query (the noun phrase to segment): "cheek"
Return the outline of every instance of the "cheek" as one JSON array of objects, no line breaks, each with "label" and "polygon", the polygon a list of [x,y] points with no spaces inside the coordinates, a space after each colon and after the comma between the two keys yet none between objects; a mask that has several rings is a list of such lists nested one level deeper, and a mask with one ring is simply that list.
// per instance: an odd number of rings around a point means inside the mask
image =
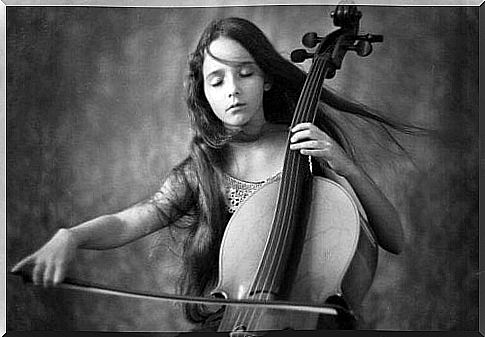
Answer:
[{"label": "cheek", "polygon": [[260,85],[259,83],[253,87],[253,97],[259,101],[263,101],[264,91],[263,85]]},{"label": "cheek", "polygon": [[217,106],[218,105],[218,101],[217,96],[211,95],[210,93],[206,95],[207,100],[209,103],[213,108]]},{"label": "cheek", "polygon": [[203,93],[206,99],[210,104],[211,101],[210,94],[209,90],[205,84],[203,87]]},{"label": "cheek", "polygon": [[264,92],[264,81],[262,77],[257,77],[259,78],[255,78],[255,79],[250,85],[251,90],[253,91],[253,95],[258,96],[262,96]]},{"label": "cheek", "polygon": [[214,100],[214,96],[211,92],[210,88],[204,87],[204,94],[206,99],[209,103],[212,107],[213,106]]},{"label": "cheek", "polygon": [[206,98],[213,112],[217,115],[221,114],[221,109],[223,109],[223,105],[220,101],[220,100],[219,96],[215,94],[212,90],[209,89],[204,91],[205,95]]}]

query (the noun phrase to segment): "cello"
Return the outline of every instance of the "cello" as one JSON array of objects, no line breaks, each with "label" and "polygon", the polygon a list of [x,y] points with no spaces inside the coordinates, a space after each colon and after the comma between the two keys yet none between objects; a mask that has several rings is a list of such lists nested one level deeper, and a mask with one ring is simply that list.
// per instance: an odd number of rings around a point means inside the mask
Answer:
[{"label": "cello", "polygon": [[[311,158],[289,149],[291,135],[289,133],[281,178],[262,186],[240,206],[231,218],[225,230],[220,249],[218,282],[211,294],[216,297],[234,300],[275,301],[297,301],[320,305],[333,302],[346,303],[352,308],[358,306],[372,283],[377,263],[377,245],[363,229],[368,229],[351,192],[332,180],[312,175]],[[291,56],[293,62],[301,62],[312,57],[312,64],[308,73],[296,108],[291,126],[315,120],[324,80],[333,78],[348,50],[356,51],[359,56],[368,56],[372,50],[372,42],[382,42],[382,35],[359,35],[359,21],[362,13],[353,5],[338,5],[331,15],[335,26],[341,27],[321,39],[316,33],[306,33],[302,42],[306,48],[316,47],[314,54],[302,49],[294,51]],[[319,315],[315,313],[285,311],[265,308],[256,305],[252,307],[225,307],[219,331],[229,332],[231,336],[261,336],[261,331],[289,329],[318,329]]]}]

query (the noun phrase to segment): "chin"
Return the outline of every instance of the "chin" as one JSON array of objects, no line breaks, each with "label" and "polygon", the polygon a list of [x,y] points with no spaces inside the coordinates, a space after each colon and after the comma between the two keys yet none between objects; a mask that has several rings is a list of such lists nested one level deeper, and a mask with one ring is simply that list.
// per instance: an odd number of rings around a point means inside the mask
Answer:
[{"label": "chin", "polygon": [[242,130],[248,123],[248,121],[244,120],[227,121],[227,119],[224,123],[225,127],[231,130],[237,131],[238,130]]}]

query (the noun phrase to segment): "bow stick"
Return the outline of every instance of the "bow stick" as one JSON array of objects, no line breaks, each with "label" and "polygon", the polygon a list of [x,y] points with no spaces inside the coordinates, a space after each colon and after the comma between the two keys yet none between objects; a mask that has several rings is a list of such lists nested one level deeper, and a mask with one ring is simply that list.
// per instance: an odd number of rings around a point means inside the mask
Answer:
[{"label": "bow stick", "polygon": [[[63,282],[56,286],[57,288],[83,291],[100,294],[120,296],[128,298],[155,300],[165,300],[177,302],[181,302],[201,304],[214,304],[223,306],[258,307],[269,309],[274,309],[298,311],[317,313],[336,316],[340,314],[350,314],[350,312],[342,306],[331,304],[320,305],[296,302],[272,301],[249,300],[247,299],[240,300],[213,298],[214,297],[202,297],[170,294],[166,293],[155,293],[144,291],[133,291],[111,286],[107,286],[91,282],[79,280],[67,277]],[[11,275],[20,276],[25,283],[33,284],[32,278],[31,274],[21,270],[14,273],[10,272]]]}]

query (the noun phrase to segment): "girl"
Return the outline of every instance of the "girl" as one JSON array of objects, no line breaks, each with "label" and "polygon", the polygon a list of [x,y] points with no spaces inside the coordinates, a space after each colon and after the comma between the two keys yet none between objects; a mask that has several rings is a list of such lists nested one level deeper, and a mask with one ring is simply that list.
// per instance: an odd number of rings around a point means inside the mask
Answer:
[{"label": "girl", "polygon": [[[186,85],[187,102],[194,131],[189,156],[173,169],[158,192],[150,199],[115,214],[104,215],[74,227],[60,230],[42,248],[20,261],[11,271],[15,272],[28,265],[32,267],[33,282],[38,285],[50,286],[59,284],[65,276],[66,271],[78,248],[91,249],[106,249],[119,247],[167,226],[183,221],[189,230],[184,247],[184,273],[179,287],[186,294],[205,295],[217,279],[219,248],[226,224],[231,215],[254,190],[265,183],[279,179],[282,168],[289,124],[305,78],[305,73],[279,55],[261,31],[249,21],[237,18],[228,18],[211,22],[203,33],[194,53],[190,57],[188,79]],[[403,233],[397,212],[389,201],[354,159],[352,147],[343,128],[323,108],[323,102],[343,113],[353,114],[401,131],[407,131],[406,127],[383,119],[359,105],[346,101],[325,88],[316,124],[304,123],[295,126],[292,130],[290,149],[313,158],[316,172],[324,172],[342,184],[350,183],[363,207],[376,240],[381,247],[397,255],[402,249]],[[186,305],[186,315],[192,322],[203,322],[209,315],[199,306]]]}]

